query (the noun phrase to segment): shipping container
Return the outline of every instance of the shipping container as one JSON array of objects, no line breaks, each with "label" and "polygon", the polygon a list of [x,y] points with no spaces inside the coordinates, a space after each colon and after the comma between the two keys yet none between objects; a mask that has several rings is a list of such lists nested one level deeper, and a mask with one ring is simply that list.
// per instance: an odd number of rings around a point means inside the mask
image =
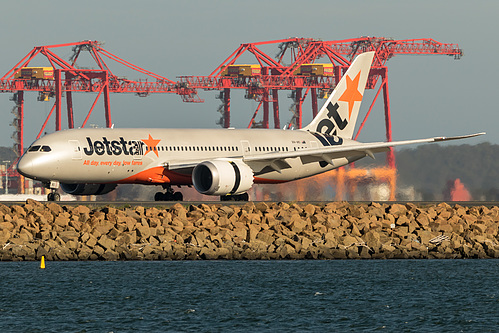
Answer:
[{"label": "shipping container", "polygon": [[53,80],[54,78],[54,69],[51,67],[24,67],[15,73],[14,79],[46,79]]},{"label": "shipping container", "polygon": [[242,65],[231,65],[227,66],[225,70],[222,72],[221,76],[243,77],[260,75],[261,73],[261,66],[259,65],[253,65],[246,64]]},{"label": "shipping container", "polygon": [[295,75],[314,76],[333,76],[334,74],[333,70],[334,66],[333,64],[302,64],[294,73]]}]

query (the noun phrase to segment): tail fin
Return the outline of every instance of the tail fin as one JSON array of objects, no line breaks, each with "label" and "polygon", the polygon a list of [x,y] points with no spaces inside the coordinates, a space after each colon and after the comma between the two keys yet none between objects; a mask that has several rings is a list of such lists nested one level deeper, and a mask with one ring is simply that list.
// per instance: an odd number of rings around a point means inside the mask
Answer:
[{"label": "tail fin", "polygon": [[367,52],[358,56],[353,62],[317,115],[310,124],[303,128],[304,130],[332,135],[336,135],[345,138],[352,138],[354,129],[365,88],[371,65],[375,52]]}]

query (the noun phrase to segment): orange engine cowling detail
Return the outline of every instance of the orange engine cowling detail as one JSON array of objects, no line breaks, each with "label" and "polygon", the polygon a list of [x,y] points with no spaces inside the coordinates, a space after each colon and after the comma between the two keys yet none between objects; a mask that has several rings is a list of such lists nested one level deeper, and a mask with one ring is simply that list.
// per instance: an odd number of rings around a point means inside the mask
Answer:
[{"label": "orange engine cowling detail", "polygon": [[208,195],[215,195],[240,194],[245,192],[251,188],[253,184],[253,172],[251,168],[241,161],[217,160],[210,161],[206,161],[199,164],[194,168],[192,175],[192,179],[194,186],[198,192]]}]

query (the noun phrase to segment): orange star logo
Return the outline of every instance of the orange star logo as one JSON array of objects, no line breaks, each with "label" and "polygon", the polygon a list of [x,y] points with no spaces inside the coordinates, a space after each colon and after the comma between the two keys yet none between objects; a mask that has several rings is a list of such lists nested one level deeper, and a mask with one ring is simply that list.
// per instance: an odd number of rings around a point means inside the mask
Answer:
[{"label": "orange star logo", "polygon": [[157,155],[155,156],[159,157],[158,151],[156,147],[157,145],[161,140],[157,140],[153,139],[151,135],[149,133],[149,138],[147,139],[142,139],[141,141],[145,143],[147,147],[144,156],[148,154],[151,150],[152,151]]},{"label": "orange star logo", "polygon": [[362,100],[363,96],[358,90],[358,86],[361,72],[359,70],[359,72],[355,78],[352,81],[348,75],[347,74],[346,81],[347,87],[346,89],[339,99],[339,101],[343,101],[348,103],[349,111],[349,119],[350,119],[353,107],[355,102],[358,101],[360,102]]}]

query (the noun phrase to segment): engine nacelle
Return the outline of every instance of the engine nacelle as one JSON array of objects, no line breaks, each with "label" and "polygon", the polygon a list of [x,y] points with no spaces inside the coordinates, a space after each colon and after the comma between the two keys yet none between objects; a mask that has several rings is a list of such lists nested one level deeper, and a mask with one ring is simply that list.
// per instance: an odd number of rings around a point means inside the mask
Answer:
[{"label": "engine nacelle", "polygon": [[117,184],[69,184],[61,183],[62,190],[69,194],[76,195],[99,195],[106,194],[114,190],[117,186]]},{"label": "engine nacelle", "polygon": [[253,172],[251,168],[241,161],[217,160],[210,161],[206,161],[199,164],[194,168],[192,175],[192,179],[194,186],[198,192],[208,195],[216,195],[239,194],[244,193],[252,187],[253,183]]}]

